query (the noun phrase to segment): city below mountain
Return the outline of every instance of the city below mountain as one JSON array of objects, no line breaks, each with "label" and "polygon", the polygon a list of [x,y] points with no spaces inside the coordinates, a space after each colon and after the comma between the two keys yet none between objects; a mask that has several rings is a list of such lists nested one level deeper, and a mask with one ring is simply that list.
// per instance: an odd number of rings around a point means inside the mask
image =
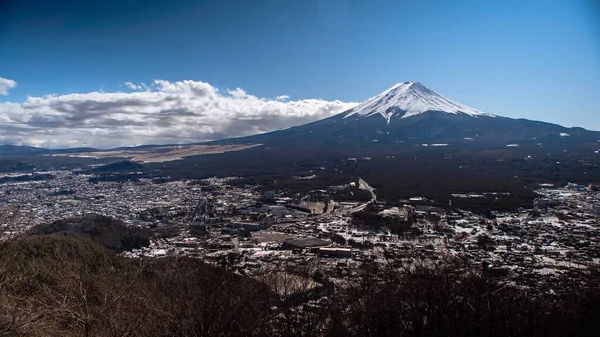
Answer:
[{"label": "city below mountain", "polygon": [[381,337],[393,336],[600,337],[600,113],[596,97],[600,82],[597,46],[598,1],[322,1],[21,1],[0,1],[0,336],[108,336]]},{"label": "city below mountain", "polygon": [[[383,199],[394,200],[419,195],[429,198],[437,205],[448,204],[451,194],[466,192],[503,193],[503,199],[468,201],[469,208],[514,209],[518,207],[529,207],[536,196],[534,189],[542,183],[556,183],[600,181],[600,132],[523,119],[513,119],[490,114],[451,100],[416,82],[402,82],[348,111],[311,123],[273,132],[244,137],[187,145],[150,145],[109,150],[83,149],[52,150],[4,145],[0,149],[0,167],[5,171],[17,170],[24,171],[64,168],[80,168],[95,175],[94,181],[157,178],[162,180],[193,179],[200,177],[240,177],[239,183],[257,184],[264,189],[303,191],[325,185],[343,184],[360,176],[368,180]],[[42,179],[43,175],[26,179]],[[296,179],[305,176],[312,179]]]}]

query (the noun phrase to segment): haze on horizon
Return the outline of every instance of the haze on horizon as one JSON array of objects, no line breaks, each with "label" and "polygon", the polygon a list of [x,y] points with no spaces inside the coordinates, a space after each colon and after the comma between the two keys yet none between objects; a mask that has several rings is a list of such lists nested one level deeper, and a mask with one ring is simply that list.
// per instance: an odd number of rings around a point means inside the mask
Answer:
[{"label": "haze on horizon", "polygon": [[399,82],[414,80],[445,96],[487,113],[514,118],[525,118],[600,131],[597,98],[600,83],[600,8],[594,0],[569,1],[549,0],[488,2],[324,0],[298,1],[179,1],[173,4],[162,1],[23,1],[3,1],[0,5],[0,144],[29,145],[52,148],[90,146],[101,148],[147,144],[185,143],[255,134],[307,123],[345,111]]}]

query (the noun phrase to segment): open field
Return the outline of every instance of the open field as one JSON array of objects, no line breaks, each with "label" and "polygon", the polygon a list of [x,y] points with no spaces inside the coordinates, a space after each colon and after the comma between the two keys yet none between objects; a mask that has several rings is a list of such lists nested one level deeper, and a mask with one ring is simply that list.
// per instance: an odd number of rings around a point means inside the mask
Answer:
[{"label": "open field", "polygon": [[210,154],[215,154],[243,150],[262,145],[260,144],[241,144],[237,145],[172,145],[147,148],[121,149],[106,151],[59,154],[53,154],[50,156],[61,157],[94,158],[96,159],[107,158],[125,158],[132,161],[144,163],[155,162],[161,162],[179,160],[185,157]]}]

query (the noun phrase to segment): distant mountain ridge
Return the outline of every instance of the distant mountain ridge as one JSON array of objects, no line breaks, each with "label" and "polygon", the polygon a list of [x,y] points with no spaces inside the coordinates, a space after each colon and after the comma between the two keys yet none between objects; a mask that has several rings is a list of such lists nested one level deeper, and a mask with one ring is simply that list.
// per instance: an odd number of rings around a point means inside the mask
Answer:
[{"label": "distant mountain ridge", "polygon": [[92,148],[76,148],[54,149],[41,148],[37,147],[29,146],[23,146],[6,144],[4,145],[0,145],[0,156],[10,156],[33,155],[37,155],[65,153],[90,152],[93,151],[99,151],[98,149]]}]

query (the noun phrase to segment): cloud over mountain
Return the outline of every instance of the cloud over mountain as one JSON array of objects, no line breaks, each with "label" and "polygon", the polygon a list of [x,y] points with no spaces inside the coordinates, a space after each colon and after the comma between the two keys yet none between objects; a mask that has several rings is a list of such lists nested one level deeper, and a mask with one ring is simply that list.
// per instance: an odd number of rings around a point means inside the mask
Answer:
[{"label": "cloud over mountain", "polygon": [[324,118],[351,108],[357,104],[338,101],[328,101],[319,99],[287,100],[285,95],[272,99],[255,97],[240,88],[222,91],[205,82],[188,80],[172,82],[164,80],[155,80],[150,85],[127,82],[123,86],[129,92],[95,92],[60,95],[48,95],[44,97],[29,97],[22,103],[0,102],[0,143],[41,146],[50,148],[88,146],[103,148],[147,144],[184,143],[250,135],[302,124]]}]

